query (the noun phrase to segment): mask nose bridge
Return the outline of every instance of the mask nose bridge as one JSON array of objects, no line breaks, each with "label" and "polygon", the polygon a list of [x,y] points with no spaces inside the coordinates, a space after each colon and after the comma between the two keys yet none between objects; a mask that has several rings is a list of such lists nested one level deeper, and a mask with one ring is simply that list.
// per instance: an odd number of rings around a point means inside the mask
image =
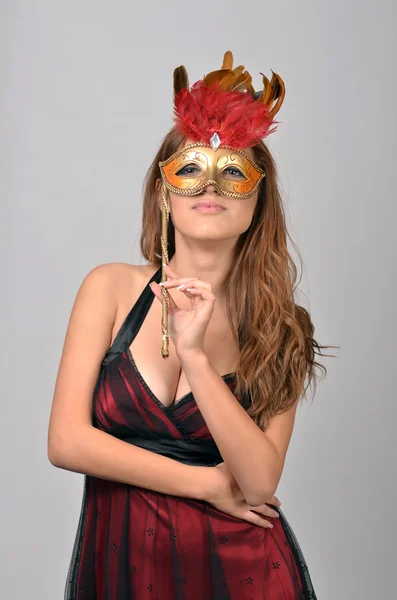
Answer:
[{"label": "mask nose bridge", "polygon": [[207,162],[207,170],[203,179],[206,186],[210,184],[214,185],[218,192],[220,192],[222,188],[221,170],[218,166],[218,160],[212,160]]}]

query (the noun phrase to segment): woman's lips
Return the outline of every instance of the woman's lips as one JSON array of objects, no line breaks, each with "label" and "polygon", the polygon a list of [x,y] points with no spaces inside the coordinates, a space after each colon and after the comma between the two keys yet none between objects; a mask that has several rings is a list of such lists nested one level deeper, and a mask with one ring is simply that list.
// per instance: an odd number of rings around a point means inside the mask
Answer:
[{"label": "woman's lips", "polygon": [[223,212],[225,209],[220,206],[212,205],[213,206],[204,205],[201,205],[194,207],[194,211],[195,210],[200,212],[211,213]]},{"label": "woman's lips", "polygon": [[225,210],[225,208],[221,205],[216,202],[212,201],[201,201],[196,204],[193,208],[201,212],[220,212]]}]

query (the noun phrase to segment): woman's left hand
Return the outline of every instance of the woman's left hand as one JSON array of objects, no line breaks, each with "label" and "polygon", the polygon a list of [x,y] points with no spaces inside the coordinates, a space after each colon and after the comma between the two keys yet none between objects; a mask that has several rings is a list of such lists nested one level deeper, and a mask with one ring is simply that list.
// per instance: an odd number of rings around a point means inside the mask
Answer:
[{"label": "woman's left hand", "polygon": [[160,302],[162,302],[162,293],[161,288],[176,288],[184,284],[184,286],[180,291],[191,299],[191,310],[180,309],[169,293],[168,328],[169,334],[174,344],[176,352],[179,357],[187,357],[200,353],[204,353],[204,341],[206,330],[214,310],[216,298],[212,291],[212,284],[196,278],[182,278],[167,265],[164,268],[169,280],[165,281],[160,285],[153,281],[150,287]]}]

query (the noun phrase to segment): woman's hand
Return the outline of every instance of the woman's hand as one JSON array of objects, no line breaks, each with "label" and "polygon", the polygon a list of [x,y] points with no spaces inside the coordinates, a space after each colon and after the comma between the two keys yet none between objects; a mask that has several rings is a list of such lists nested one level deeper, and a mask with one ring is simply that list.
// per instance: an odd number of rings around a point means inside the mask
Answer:
[{"label": "woman's hand", "polygon": [[244,520],[264,528],[273,527],[270,521],[263,518],[266,517],[278,518],[280,513],[266,505],[280,506],[281,504],[276,496],[270,497],[268,502],[255,507],[248,505],[237,483],[224,462],[222,462],[214,467],[219,474],[218,483],[205,500],[217,509],[225,513]]},{"label": "woman's hand", "polygon": [[191,310],[182,310],[169,294],[168,328],[170,336],[174,344],[177,355],[185,357],[194,354],[205,354],[204,347],[204,340],[207,327],[213,313],[216,297],[213,293],[211,284],[197,278],[182,278],[167,265],[163,268],[170,279],[159,284],[152,282],[150,287],[160,302],[162,302],[162,293],[161,288],[177,288],[184,284],[184,286],[180,291],[191,299]]}]

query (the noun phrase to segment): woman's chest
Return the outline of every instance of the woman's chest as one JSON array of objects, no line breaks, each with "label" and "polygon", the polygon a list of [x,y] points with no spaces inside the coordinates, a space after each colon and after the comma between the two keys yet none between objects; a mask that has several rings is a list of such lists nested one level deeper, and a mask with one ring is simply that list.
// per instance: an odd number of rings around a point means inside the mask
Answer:
[{"label": "woman's chest", "polygon": [[[129,347],[129,354],[136,368],[156,398],[166,407],[177,405],[180,400],[192,392],[182,368],[173,343],[170,338],[169,343],[169,357],[165,359],[161,356],[161,331],[160,327],[161,319],[161,312],[157,315],[154,310],[152,315],[147,316],[142,326]],[[204,350],[211,363],[221,376],[232,374],[236,371],[239,358],[239,350],[227,324],[221,322],[220,317],[216,322],[216,314],[215,321],[208,326],[204,344]]]}]

